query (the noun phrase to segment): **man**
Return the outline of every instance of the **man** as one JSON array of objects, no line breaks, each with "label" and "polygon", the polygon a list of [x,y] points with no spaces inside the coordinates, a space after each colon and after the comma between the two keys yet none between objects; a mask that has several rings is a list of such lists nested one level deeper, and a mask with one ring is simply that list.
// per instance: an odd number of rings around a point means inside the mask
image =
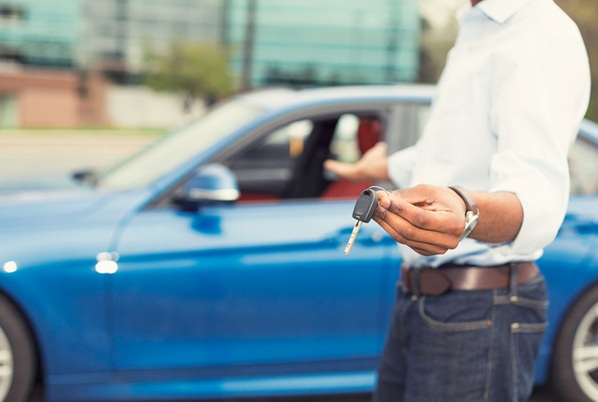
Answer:
[{"label": "man", "polygon": [[531,393],[534,377],[534,362],[546,324],[546,295],[544,279],[533,262],[542,255],[542,249],[554,239],[566,211],[569,188],[567,154],[588,104],[590,83],[587,54],[578,28],[552,0],[474,0],[458,14],[460,29],[456,44],[449,54],[425,133],[415,146],[387,157],[384,144],[378,144],[354,166],[327,160],[326,168],[347,179],[390,179],[402,189],[392,193],[380,192],[375,219],[401,246],[403,258],[402,276],[388,336],[381,360],[374,401],[434,402],[525,401]]}]

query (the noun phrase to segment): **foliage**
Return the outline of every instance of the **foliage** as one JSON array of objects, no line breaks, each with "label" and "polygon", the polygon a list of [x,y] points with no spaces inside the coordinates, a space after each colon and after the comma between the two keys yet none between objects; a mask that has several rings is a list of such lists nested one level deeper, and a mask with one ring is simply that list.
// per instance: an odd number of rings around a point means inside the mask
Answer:
[{"label": "foliage", "polygon": [[585,42],[589,57],[592,76],[592,93],[589,110],[586,116],[593,121],[598,121],[598,22],[598,2],[595,0],[556,0],[557,4],[563,8],[578,25]]},{"label": "foliage", "polygon": [[427,23],[426,19],[422,19],[422,25],[420,43],[420,68],[418,81],[424,83],[436,83],[439,78],[446,61],[447,54],[452,47],[457,36],[458,26],[456,20],[452,19],[445,25],[441,27],[433,27]]},{"label": "foliage", "polygon": [[204,98],[209,104],[217,99],[231,94],[234,88],[234,82],[229,67],[227,51],[215,45],[178,42],[172,44],[166,52],[158,52],[151,50],[146,50],[144,57],[145,64],[144,73],[144,83],[156,91],[177,92],[184,94],[184,105],[186,110],[196,98]]},{"label": "foliage", "polygon": [[[598,22],[598,0],[556,0],[557,4],[577,23],[585,42],[588,51],[592,76],[592,95],[589,108],[586,116],[590,119],[598,122]],[[456,37],[457,27],[455,19],[443,27],[430,27],[424,19],[422,28],[421,49],[421,68],[419,80],[423,82],[436,83],[445,62],[447,54]]]}]

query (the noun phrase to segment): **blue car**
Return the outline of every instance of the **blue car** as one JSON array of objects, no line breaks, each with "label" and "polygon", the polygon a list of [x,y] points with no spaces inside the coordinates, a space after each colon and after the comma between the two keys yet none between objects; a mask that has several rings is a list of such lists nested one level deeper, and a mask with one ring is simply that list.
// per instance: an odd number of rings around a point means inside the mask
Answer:
[{"label": "blue car", "polygon": [[[364,225],[349,256],[343,252],[355,221],[350,217],[358,193],[372,183],[347,183],[334,177],[321,166],[327,157],[352,162],[378,141],[387,141],[390,153],[413,144],[421,133],[435,88],[422,86],[371,86],[303,90],[273,89],[238,95],[115,167],[101,172],[78,172],[71,185],[53,189],[3,192],[0,196],[0,401],[26,401],[35,384],[40,383],[47,401],[97,401],[174,400],[364,394],[372,391],[379,354],[385,338],[401,262],[397,244],[374,223]],[[547,249],[539,264],[550,286],[549,328],[537,362],[537,384],[552,384],[567,402],[598,401],[598,125],[585,120],[571,154],[572,192],[569,212],[556,241]],[[390,189],[391,183],[376,183]]]}]

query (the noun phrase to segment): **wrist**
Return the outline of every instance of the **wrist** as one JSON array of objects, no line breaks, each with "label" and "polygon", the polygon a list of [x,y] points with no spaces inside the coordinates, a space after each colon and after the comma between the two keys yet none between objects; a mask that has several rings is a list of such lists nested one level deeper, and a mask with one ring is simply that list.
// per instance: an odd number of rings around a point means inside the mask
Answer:
[{"label": "wrist", "polygon": [[461,240],[469,235],[475,228],[479,220],[479,207],[476,199],[473,194],[466,189],[460,186],[448,186],[452,190],[461,198],[465,205],[465,214],[464,218],[465,222],[465,227],[460,239]]}]

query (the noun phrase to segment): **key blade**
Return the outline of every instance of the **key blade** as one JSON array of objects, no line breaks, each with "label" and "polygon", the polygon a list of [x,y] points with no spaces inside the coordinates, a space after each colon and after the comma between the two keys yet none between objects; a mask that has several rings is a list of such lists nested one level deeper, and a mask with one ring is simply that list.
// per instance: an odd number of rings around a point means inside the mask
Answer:
[{"label": "key blade", "polygon": [[362,221],[358,220],[357,221],[353,229],[348,242],[344,251],[345,255],[347,255],[350,253],[351,249],[359,231],[360,230],[362,225]]}]

